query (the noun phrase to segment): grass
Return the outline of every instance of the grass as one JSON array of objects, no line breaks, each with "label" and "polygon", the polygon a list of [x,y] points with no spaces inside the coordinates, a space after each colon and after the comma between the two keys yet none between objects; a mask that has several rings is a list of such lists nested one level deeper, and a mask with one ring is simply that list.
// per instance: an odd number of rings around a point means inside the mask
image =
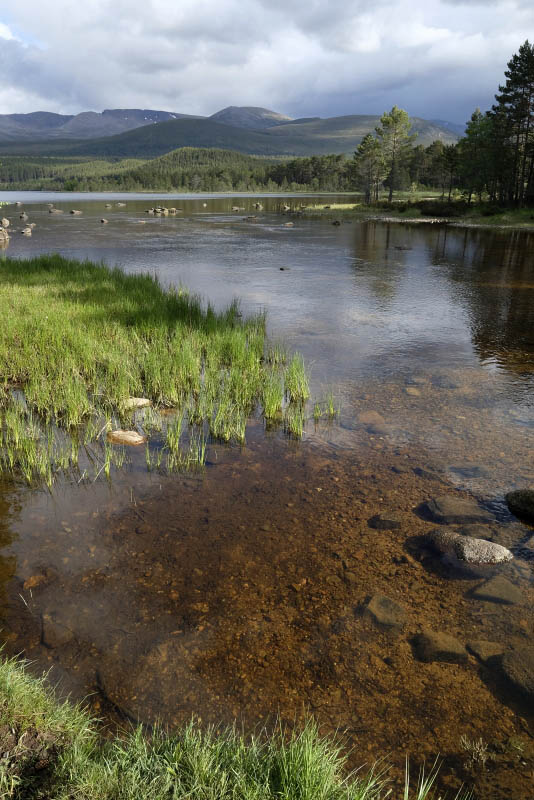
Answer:
[{"label": "grass", "polygon": [[[81,472],[82,476],[108,474],[125,461],[124,451],[106,443],[108,430],[135,427],[142,433],[154,435],[164,451],[160,457],[149,447],[147,465],[175,469],[204,461],[207,437],[227,442],[244,442],[247,419],[262,405],[266,420],[281,413],[280,394],[290,407],[304,404],[310,393],[303,359],[297,354],[289,361],[283,346],[266,342],[264,314],[242,319],[237,302],[218,314],[184,289],[165,289],[149,275],[128,275],[116,268],[49,255],[27,260],[4,259],[0,268],[0,449],[0,472],[31,482],[43,481],[49,486],[59,472]],[[128,397],[147,397],[154,407],[140,411],[127,411]],[[165,408],[175,409],[173,414],[159,414]]]},{"label": "grass", "polygon": [[[79,707],[57,701],[43,679],[32,678],[23,663],[5,659],[0,664],[0,797],[21,800],[52,798],[56,800],[189,800],[386,800],[430,800],[437,776],[437,764],[412,785],[407,767],[404,791],[394,793],[384,764],[348,773],[342,739],[322,738],[312,720],[299,730],[289,731],[278,725],[272,733],[261,731],[247,737],[234,727],[216,731],[193,722],[171,736],[158,729],[149,735],[140,727],[111,738],[102,739],[95,720]],[[468,793],[456,794],[456,800],[468,800]]]}]

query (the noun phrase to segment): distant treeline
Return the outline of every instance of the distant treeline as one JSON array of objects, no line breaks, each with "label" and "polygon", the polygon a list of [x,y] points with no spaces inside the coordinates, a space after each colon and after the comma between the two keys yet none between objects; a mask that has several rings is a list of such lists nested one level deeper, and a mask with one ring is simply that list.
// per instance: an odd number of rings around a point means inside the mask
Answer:
[{"label": "distant treeline", "polygon": [[[146,161],[130,159],[118,161],[37,157],[32,158],[7,156],[0,158],[0,189],[66,191],[243,191],[356,191],[359,185],[354,159],[339,155],[303,157],[283,161],[244,155],[234,151],[194,148],[181,148],[162,157]],[[411,149],[409,162],[403,163],[396,180],[400,188],[408,188],[414,183],[432,187],[441,187],[446,177],[442,167],[443,144],[436,142],[426,148],[419,146]]]}]

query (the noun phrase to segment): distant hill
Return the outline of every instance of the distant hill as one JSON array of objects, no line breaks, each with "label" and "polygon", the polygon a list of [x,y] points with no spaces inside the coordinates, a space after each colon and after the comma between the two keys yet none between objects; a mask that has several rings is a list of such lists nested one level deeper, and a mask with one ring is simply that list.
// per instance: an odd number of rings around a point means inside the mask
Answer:
[{"label": "distant hill", "polygon": [[45,112],[36,112],[25,114],[14,114],[0,115],[0,143],[14,141],[43,141],[57,139],[82,139],[99,138],[125,132],[139,127],[158,123],[164,121],[185,118],[195,118],[190,115],[164,111],[134,109],[111,109],[100,113],[90,111],[72,115],[64,115]]},{"label": "distant hill", "polygon": [[466,125],[465,123],[461,124],[438,119],[434,119],[429,121],[430,122],[449,131],[453,133],[459,137],[463,137],[465,135]]},{"label": "distant hill", "polygon": [[[255,155],[307,156],[334,153],[352,153],[365,134],[373,131],[379,120],[378,116],[352,115],[324,119],[316,118],[282,122],[261,130],[218,122],[210,118],[191,118],[185,117],[144,125],[117,135],[74,141],[63,140],[34,142],[0,143],[0,153],[13,154],[88,156],[120,158],[147,158],[156,157],[181,147],[217,148]],[[458,140],[456,134],[430,121],[413,118],[413,132],[418,133],[417,143],[427,145],[438,138],[447,143]],[[77,117],[73,117],[67,125],[74,125]]]},{"label": "distant hill", "polygon": [[292,121],[292,118],[274,111],[259,107],[242,107],[230,106],[213,114],[209,119],[213,121],[230,125],[236,127],[259,130],[267,129],[279,124]]}]

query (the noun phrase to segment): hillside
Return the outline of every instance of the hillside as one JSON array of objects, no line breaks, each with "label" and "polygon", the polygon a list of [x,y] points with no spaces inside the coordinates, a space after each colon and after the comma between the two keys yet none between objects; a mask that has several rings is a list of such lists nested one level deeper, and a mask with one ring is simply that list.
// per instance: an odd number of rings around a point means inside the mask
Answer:
[{"label": "hillside", "polygon": [[236,127],[240,127],[249,129],[262,130],[284,123],[293,121],[291,117],[260,107],[242,107],[230,106],[217,112],[209,117],[213,121],[230,125]]},{"label": "hillside", "polygon": [[[302,156],[328,154],[352,153],[365,134],[372,131],[379,122],[379,116],[353,115],[349,116],[286,122],[261,130],[233,126],[203,118],[185,118],[166,121],[144,126],[118,135],[84,141],[26,142],[0,144],[0,153],[15,155],[31,154],[38,155],[65,155],[75,157],[86,156],[120,158],[147,158],[156,157],[181,147],[219,148],[254,155]],[[426,120],[414,118],[413,128],[418,134],[417,144],[427,145],[438,138],[447,143],[456,141],[457,136],[449,130]]]},{"label": "hillside", "polygon": [[86,139],[116,135],[143,126],[154,124],[172,119],[191,118],[190,115],[164,111],[137,109],[110,109],[100,113],[91,111],[82,112],[76,115],[64,115],[46,112],[34,112],[26,114],[8,114],[0,115],[0,143],[18,141],[42,141],[58,139]]}]

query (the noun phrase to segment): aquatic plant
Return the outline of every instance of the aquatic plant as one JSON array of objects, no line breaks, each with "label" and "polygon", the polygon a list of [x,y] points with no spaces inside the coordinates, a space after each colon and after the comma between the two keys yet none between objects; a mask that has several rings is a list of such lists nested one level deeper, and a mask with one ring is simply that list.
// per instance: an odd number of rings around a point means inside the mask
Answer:
[{"label": "aquatic plant", "polygon": [[[190,453],[190,436],[185,427],[206,425],[212,437],[224,441],[244,441],[247,420],[260,403],[267,419],[281,412],[280,392],[285,390],[290,402],[304,402],[310,394],[303,359],[297,355],[287,364],[282,345],[266,343],[264,313],[243,319],[237,301],[219,313],[182,288],[163,289],[156,278],[146,275],[129,275],[101,264],[68,260],[54,254],[27,260],[5,259],[0,272],[0,407],[0,471],[19,477],[28,482],[43,481],[50,486],[56,473],[78,469],[80,447],[94,467],[95,474],[108,476],[125,461],[106,440],[107,432],[125,422],[153,435],[158,434],[169,456],[164,462],[169,466],[197,462],[198,453],[205,454],[205,444]],[[154,406],[142,413],[127,409],[128,397],[147,397]],[[175,420],[164,422],[158,410],[166,407],[180,409],[182,431]],[[185,452],[179,450],[183,433]],[[156,463],[151,450],[149,465]]]}]

